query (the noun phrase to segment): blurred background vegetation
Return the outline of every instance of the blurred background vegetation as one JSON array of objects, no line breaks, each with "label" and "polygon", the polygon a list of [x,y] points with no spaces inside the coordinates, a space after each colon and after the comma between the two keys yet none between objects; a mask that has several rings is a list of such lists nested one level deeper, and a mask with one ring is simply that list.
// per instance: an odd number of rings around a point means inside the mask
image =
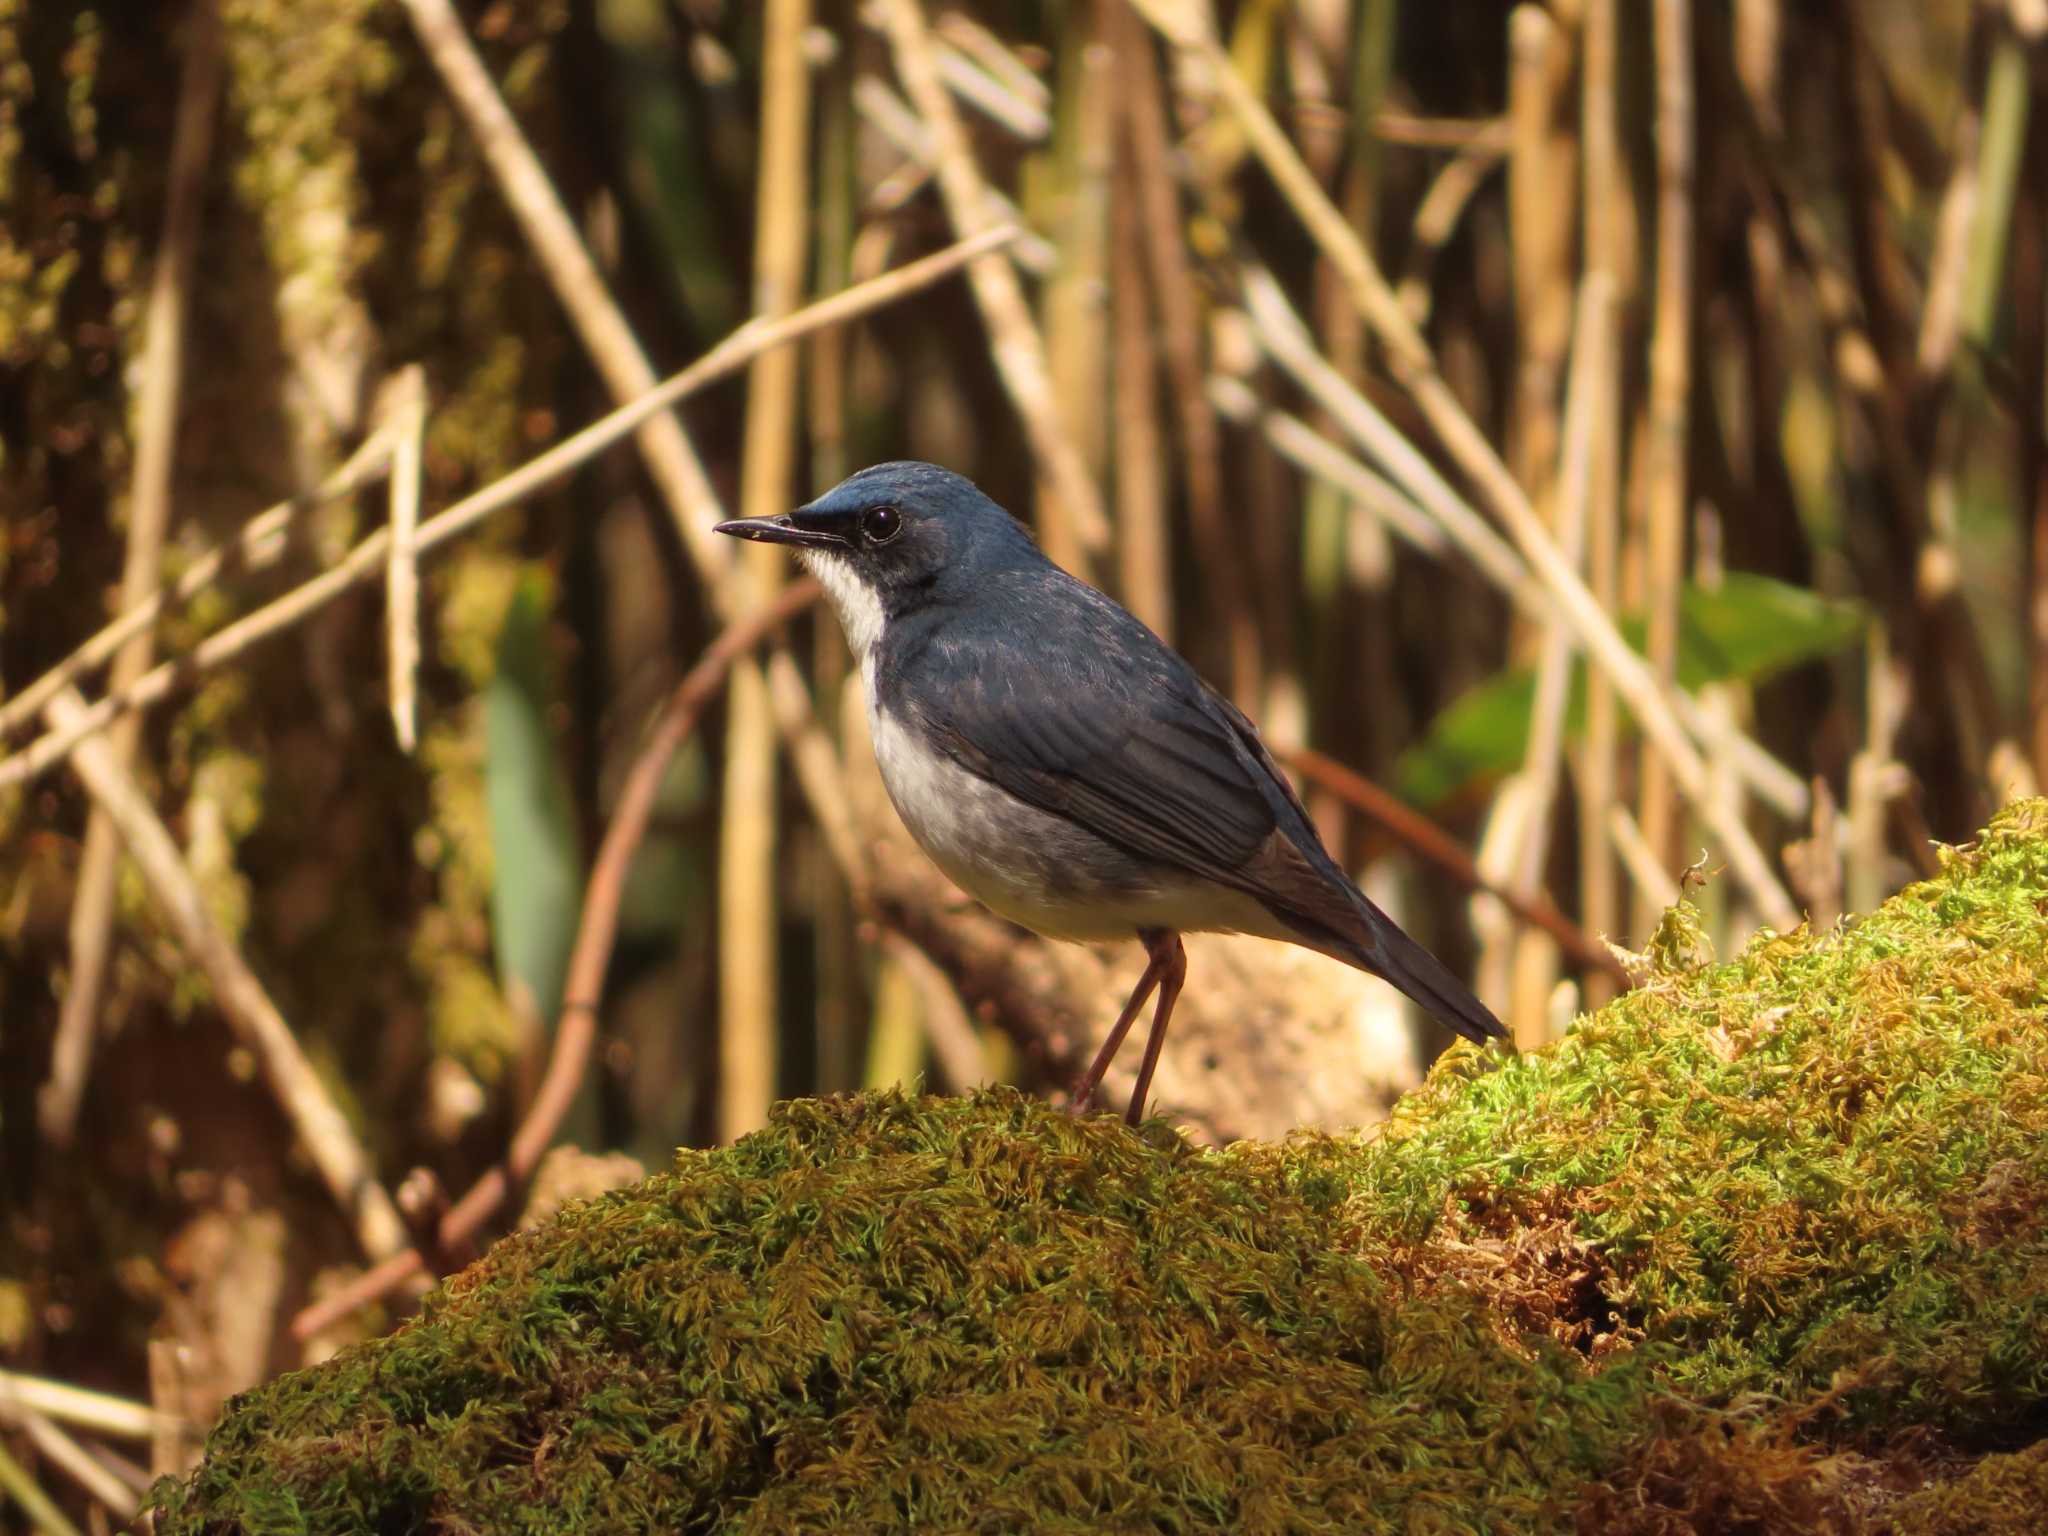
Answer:
[{"label": "blurred background vegetation", "polygon": [[[712,639],[784,578],[772,552],[719,548],[712,520],[779,510],[884,457],[947,463],[1030,521],[1053,556],[1120,597],[1262,723],[1343,860],[1537,1044],[1616,985],[1594,939],[1639,946],[1697,863],[1713,940],[1867,909],[2048,772],[2048,113],[2042,0],[1595,0],[1423,6],[1411,0],[764,0],[0,0],[0,874],[0,1365],[0,1479],[31,1512],[38,1479],[70,1511],[118,1509],[146,1463],[177,1465],[222,1397],[395,1316],[407,1293],[294,1332],[293,1315],[408,1239],[456,1264],[505,1219],[438,1243],[447,1198],[496,1165],[544,1080],[593,857],[656,707]],[[1029,989],[970,974],[941,897],[867,888],[834,775],[862,772],[836,626],[805,619],[765,667],[747,661],[666,772],[621,901],[588,1063],[551,1134],[647,1162],[757,1126],[771,1097],[907,1079],[1062,1081],[1122,991],[1080,992],[1076,1027],[1044,1027]],[[402,561],[245,646],[201,646],[329,569],[417,497],[431,514],[482,488],[742,327],[1012,220],[1024,231],[976,269],[751,361],[648,430],[441,545],[409,593]],[[159,701],[108,735],[98,760],[160,818],[213,937],[267,998],[271,1032],[96,809],[77,756],[20,757],[74,705],[30,688],[117,615],[172,582],[179,597],[75,679],[92,699],[170,659]],[[262,510],[296,499],[266,538],[208,564]],[[27,1378],[104,1393],[70,1416]],[[325,1107],[339,1152],[305,1133]]]}]

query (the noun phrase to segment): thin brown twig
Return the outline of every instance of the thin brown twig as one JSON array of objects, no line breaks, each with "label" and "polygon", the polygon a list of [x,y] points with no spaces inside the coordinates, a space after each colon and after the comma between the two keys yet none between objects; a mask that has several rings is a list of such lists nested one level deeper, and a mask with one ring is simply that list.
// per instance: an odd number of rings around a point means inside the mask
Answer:
[{"label": "thin brown twig", "polygon": [[1490,881],[1482,874],[1472,854],[1434,824],[1349,767],[1311,749],[1299,748],[1275,753],[1279,760],[1344,800],[1416,854],[1446,872],[1468,890],[1483,891],[1500,899],[1516,916],[1550,934],[1577,965],[1617,976],[1625,974],[1606,948],[1584,933],[1547,897]]},{"label": "thin brown twig", "polygon": [[[616,935],[619,907],[632,861],[643,839],[668,763],[726,683],[735,663],[818,599],[819,588],[809,578],[788,585],[767,605],[726,628],[668,698],[628,771],[586,885],[576,939],[570,955],[554,1042],[540,1085],[503,1158],[450,1207],[440,1223],[439,1246],[453,1252],[466,1243],[534,1169],[549,1146],[582,1081],[595,1037],[597,1013]],[[407,1247],[369,1270],[348,1285],[297,1314],[290,1328],[301,1341],[389,1293],[426,1265],[417,1247]]]},{"label": "thin brown twig", "polygon": [[[939,280],[1011,238],[1013,230],[996,230],[968,239],[811,305],[780,322],[749,321],[686,369],[420,525],[419,548],[423,554],[454,538],[487,516],[522,500],[628,435],[649,418],[745,366],[756,355],[901,299]],[[63,729],[50,731],[0,764],[0,788],[23,782],[47,770],[118,714],[155,703],[186,682],[289,627],[381,570],[389,533],[378,528],[328,571],[208,637],[188,655],[160,664],[130,688],[101,698]],[[246,530],[234,547],[245,547],[252,537]],[[277,508],[263,517],[276,525]]]},{"label": "thin brown twig", "polygon": [[[97,804],[105,808],[160,911],[188,955],[206,975],[223,1016],[256,1055],[273,1092],[338,1205],[349,1218],[364,1252],[377,1260],[396,1250],[403,1241],[403,1223],[344,1115],[334,1103],[293,1032],[246,961],[211,917],[200,889],[167,829],[105,740],[82,740],[72,757],[73,767]],[[86,712],[78,693],[66,689],[46,706],[52,723],[62,728]]]},{"label": "thin brown twig", "polygon": [[[224,50],[218,15],[210,3],[193,5],[186,33],[170,155],[167,205],[145,309],[134,465],[122,585],[122,608],[134,607],[157,589],[171,505],[177,431],[184,374],[186,320],[198,245],[213,130],[224,71]],[[56,1147],[72,1141],[97,1031],[105,968],[112,940],[120,845],[107,815],[96,808],[88,820],[69,927],[70,965],[47,1079],[38,1096],[38,1121],[43,1136]],[[112,687],[123,686],[149,670],[154,651],[154,634],[146,628],[127,640],[113,661]],[[134,756],[140,722],[124,721],[107,742],[117,765],[125,767]]]}]

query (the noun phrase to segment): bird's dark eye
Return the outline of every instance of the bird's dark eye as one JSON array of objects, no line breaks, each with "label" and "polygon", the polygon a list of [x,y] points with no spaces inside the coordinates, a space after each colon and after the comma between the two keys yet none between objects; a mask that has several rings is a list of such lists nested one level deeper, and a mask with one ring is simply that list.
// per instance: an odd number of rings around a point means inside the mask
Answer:
[{"label": "bird's dark eye", "polygon": [[884,505],[869,509],[861,516],[861,533],[869,543],[877,545],[889,542],[901,532],[903,521],[899,510],[892,506]]}]

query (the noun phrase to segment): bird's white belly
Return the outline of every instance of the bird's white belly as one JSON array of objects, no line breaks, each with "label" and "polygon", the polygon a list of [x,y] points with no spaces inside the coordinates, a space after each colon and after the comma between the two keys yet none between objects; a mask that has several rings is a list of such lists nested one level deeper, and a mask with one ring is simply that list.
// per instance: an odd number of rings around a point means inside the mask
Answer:
[{"label": "bird's white belly", "polygon": [[1134,857],[1082,828],[1030,805],[922,744],[910,727],[876,707],[870,685],[868,715],[877,762],[892,803],[917,842],[955,883],[1001,916],[1049,937],[1086,942],[1129,938],[1143,930],[1240,932],[1299,942],[1263,905],[1240,891]]}]

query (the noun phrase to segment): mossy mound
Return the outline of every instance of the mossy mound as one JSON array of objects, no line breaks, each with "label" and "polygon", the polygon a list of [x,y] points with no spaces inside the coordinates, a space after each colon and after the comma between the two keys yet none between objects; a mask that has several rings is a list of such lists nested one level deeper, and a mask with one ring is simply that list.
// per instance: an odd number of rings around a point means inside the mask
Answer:
[{"label": "mossy mound", "polygon": [[1682,910],[1661,935],[1666,967],[1553,1049],[1506,1063],[1465,1050],[1446,1060],[1379,1139],[1318,1137],[1204,1153],[1155,1124],[1136,1136],[1108,1118],[1076,1123],[1008,1090],[949,1100],[880,1096],[786,1104],[766,1131],[501,1243],[396,1333],[238,1399],[189,1483],[161,1485],[159,1531],[1107,1531],[2004,1530],[2041,1507],[2039,1451],[2015,1455],[2048,1421],[2048,802],[2004,815],[1977,846],[1845,933],[1763,940],[1729,966],[1686,965]]}]

